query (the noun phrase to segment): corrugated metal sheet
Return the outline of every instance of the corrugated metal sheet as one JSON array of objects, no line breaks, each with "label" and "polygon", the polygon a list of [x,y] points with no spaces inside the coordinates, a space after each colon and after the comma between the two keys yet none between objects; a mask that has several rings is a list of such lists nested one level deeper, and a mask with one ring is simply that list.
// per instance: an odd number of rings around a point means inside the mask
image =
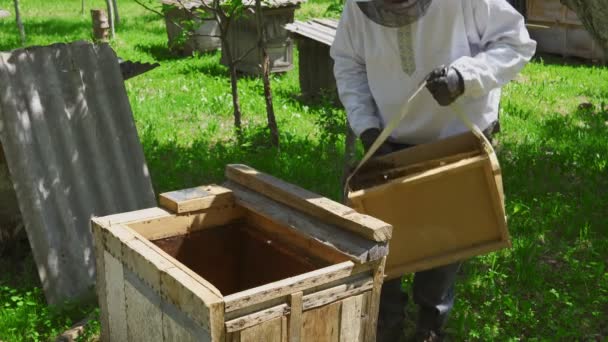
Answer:
[{"label": "corrugated metal sheet", "polygon": [[326,45],[331,46],[334,40],[338,22],[337,20],[327,19],[314,19],[306,22],[298,21],[286,25],[285,28],[292,33],[305,37]]},{"label": "corrugated metal sheet", "polygon": [[90,218],[154,206],[155,198],[116,55],[107,44],[96,46],[83,41],[70,44],[58,44],[46,47],[33,47],[0,54],[0,136],[32,249],[48,301],[54,304],[88,294],[94,282],[94,258],[90,230]]}]

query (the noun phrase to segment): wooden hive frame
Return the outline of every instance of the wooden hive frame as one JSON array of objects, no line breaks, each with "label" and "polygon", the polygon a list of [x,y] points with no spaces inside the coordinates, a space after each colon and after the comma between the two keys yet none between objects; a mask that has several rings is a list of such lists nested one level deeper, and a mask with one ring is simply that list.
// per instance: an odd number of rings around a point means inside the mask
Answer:
[{"label": "wooden hive frame", "polygon": [[349,195],[350,204],[359,212],[369,214],[393,224],[395,230],[391,240],[391,244],[398,244],[399,248],[394,248],[387,259],[386,272],[387,278],[393,279],[406,274],[456,262],[511,246],[506,220],[501,169],[495,154],[489,143],[468,132],[463,134],[389,154],[370,161],[353,180],[350,186],[355,188]]},{"label": "wooden hive frame", "polygon": [[[374,341],[380,290],[392,227],[383,222],[358,213],[347,207],[242,165],[229,165],[226,172],[228,180],[223,186],[207,186],[160,195],[160,204],[166,209],[154,208],[93,219],[92,224],[96,252],[97,286],[101,314],[102,340],[109,341],[314,341],[330,340],[343,341]],[[231,294],[225,295],[213,284],[156,245],[153,241],[208,230],[240,219],[249,220],[266,233],[301,253],[324,260],[328,266]]]}]

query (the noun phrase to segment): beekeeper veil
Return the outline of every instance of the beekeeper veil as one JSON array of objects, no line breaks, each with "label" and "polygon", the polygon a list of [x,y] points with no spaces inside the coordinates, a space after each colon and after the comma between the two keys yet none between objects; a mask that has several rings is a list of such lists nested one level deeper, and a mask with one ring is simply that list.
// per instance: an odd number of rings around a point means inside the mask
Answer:
[{"label": "beekeeper veil", "polygon": [[432,1],[433,0],[355,0],[357,4],[362,11],[369,19],[382,26],[397,28],[412,24],[425,15]]}]

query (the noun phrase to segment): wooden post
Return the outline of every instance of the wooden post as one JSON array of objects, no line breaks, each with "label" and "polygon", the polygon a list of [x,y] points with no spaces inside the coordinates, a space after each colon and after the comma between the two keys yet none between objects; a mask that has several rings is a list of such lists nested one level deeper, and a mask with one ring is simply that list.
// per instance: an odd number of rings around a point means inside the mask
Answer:
[{"label": "wooden post", "polygon": [[104,42],[108,41],[109,35],[109,30],[110,26],[108,21],[108,17],[105,11],[101,9],[92,9],[91,11],[93,31],[93,37],[95,41],[100,41]]},{"label": "wooden post", "polygon": [[108,13],[107,17],[109,25],[110,31],[110,36],[113,40],[115,34],[114,11],[115,13],[114,6],[112,0],[106,0],[106,4]]}]

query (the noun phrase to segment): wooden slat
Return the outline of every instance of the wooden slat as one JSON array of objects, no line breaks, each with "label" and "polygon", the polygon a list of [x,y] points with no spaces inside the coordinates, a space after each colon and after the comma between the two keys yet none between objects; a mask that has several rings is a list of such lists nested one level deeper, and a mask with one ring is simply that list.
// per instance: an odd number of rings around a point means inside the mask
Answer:
[{"label": "wooden slat", "polygon": [[355,282],[344,284],[325,290],[306,295],[303,300],[303,309],[308,310],[325,305],[353,296],[372,290],[374,286],[374,278],[365,278]]},{"label": "wooden slat", "polygon": [[181,341],[189,342],[187,341],[211,342],[211,336],[209,332],[205,330],[190,317],[173,305],[164,300],[161,303],[163,315],[163,333],[164,341]]},{"label": "wooden slat", "polygon": [[[124,269],[125,279],[125,290],[126,307],[127,337],[129,342],[145,342],[157,340],[162,336],[163,329],[161,303],[160,296],[149,285],[138,278],[136,274],[127,269]],[[155,284],[155,286],[160,286],[160,284]]]},{"label": "wooden slat", "polygon": [[362,304],[364,295],[357,295],[359,296],[350,297],[342,301],[342,306],[340,330],[340,342],[353,342],[362,341],[360,339],[362,324]]},{"label": "wooden slat", "polygon": [[510,241],[491,241],[477,246],[473,246],[463,249],[454,251],[433,257],[426,258],[411,262],[406,263],[401,266],[393,267],[386,270],[386,279],[395,279],[404,275],[405,274],[409,274],[435,267],[438,265],[445,265],[460,261],[466,260],[477,255],[482,255],[505,248],[510,248],[511,244]]},{"label": "wooden slat", "polygon": [[149,208],[130,212],[111,215],[100,217],[95,217],[91,220],[100,226],[106,227],[114,225],[120,225],[143,220],[149,220],[158,217],[166,216],[172,214],[161,208]]},{"label": "wooden slat", "polygon": [[101,330],[100,339],[103,342],[110,342],[110,330],[108,318],[109,317],[108,306],[107,289],[105,267],[105,245],[102,232],[102,228],[92,223],[92,233],[96,265],[96,292],[100,309],[100,313],[99,317]]},{"label": "wooden slat", "polygon": [[392,226],[384,222],[371,217],[357,213],[353,209],[291,184],[282,181],[274,177],[257,171],[244,165],[228,165],[226,169],[226,178],[286,205],[297,209],[307,214],[320,219],[324,222],[336,225],[370,240],[381,242],[385,242],[390,239],[392,232]]},{"label": "wooden slat", "polygon": [[371,293],[367,311],[368,311],[368,320],[366,328],[366,334],[365,341],[376,341],[376,327],[378,318],[381,289],[383,282],[384,274],[384,270],[386,263],[386,257],[380,263],[374,273],[374,286]]},{"label": "wooden slat", "polygon": [[281,316],[282,327],[281,342],[288,342],[288,335],[289,335],[287,318],[288,317],[284,316],[282,318]]},{"label": "wooden slat", "polygon": [[282,342],[283,329],[282,318],[280,317],[267,322],[245,329],[240,332],[240,342]]},{"label": "wooden slat", "polygon": [[302,291],[310,287],[327,283],[340,279],[345,278],[352,274],[355,265],[349,261],[340,264],[331,266],[301,275],[248,290],[237,293],[224,297],[226,313],[251,305],[264,302],[279,297],[285,296],[291,293]]},{"label": "wooden slat", "polygon": [[297,253],[304,253],[309,257],[333,264],[337,264],[349,260],[344,254],[332,248],[330,248],[317,240],[292,229],[287,229],[282,225],[263,216],[252,211],[248,211],[246,215],[246,221],[262,231],[274,237],[275,241],[279,241],[293,249]]},{"label": "wooden slat", "polygon": [[282,304],[277,306],[262,310],[249,315],[228,321],[225,324],[227,332],[230,333],[248,328],[273,319],[286,315],[290,313],[290,307],[286,304]]},{"label": "wooden slat", "polygon": [[[339,335],[340,331],[339,327],[341,302],[337,302],[326,306],[303,312],[302,322],[301,341],[312,341],[335,342],[339,342]],[[372,342],[376,340],[368,340]]]},{"label": "wooden slat", "polygon": [[124,276],[123,267],[119,260],[106,251],[104,251],[103,257],[105,265],[105,273],[107,293],[107,301],[108,323],[110,328],[109,333],[109,341],[127,341],[127,329],[126,310]]},{"label": "wooden slat", "polygon": [[297,210],[281,204],[232,182],[226,182],[225,186],[233,190],[237,203],[245,208],[282,225],[287,228],[292,229],[303,235],[311,237],[323,244],[340,252],[352,260],[358,263],[364,263],[380,259],[388,254],[388,243],[378,243],[366,239],[352,233],[310,217]]},{"label": "wooden slat", "polygon": [[230,190],[216,185],[209,185],[207,186],[203,186],[170,192],[164,193],[159,196],[159,204],[163,207],[173,212],[178,214],[197,211],[207,209],[213,207],[223,207],[233,205],[233,197]]},{"label": "wooden slat", "polygon": [[[368,323],[370,319],[369,314],[369,306],[370,308],[369,302],[371,298],[371,292],[368,292],[362,295],[362,303],[361,324],[361,328],[359,337],[359,341],[361,341],[365,342],[366,335],[367,331]],[[373,327],[374,330],[377,327]]]},{"label": "wooden slat", "polygon": [[175,215],[168,212],[164,215],[152,218],[135,221],[128,224],[129,227],[144,237],[149,240],[156,240],[185,234],[208,228],[220,226],[227,224],[242,217],[245,212],[241,208],[234,206],[219,208],[212,208],[208,209],[204,212],[190,215]]},{"label": "wooden slat", "polygon": [[290,299],[291,306],[289,321],[289,342],[300,342],[301,340],[302,321],[303,301],[303,294],[301,291],[296,293],[291,294]]},{"label": "wooden slat", "polygon": [[218,297],[222,297],[221,292],[212,284],[208,281],[203,278],[198,274],[183,264],[178,260],[174,258],[167,253],[155,244],[142,236],[134,232],[135,237],[153,251],[157,253],[176,268],[180,269],[193,279],[195,281],[207,288],[207,289]]},{"label": "wooden slat", "polygon": [[199,325],[210,333],[213,341],[222,341],[224,338],[224,315],[222,298],[213,293],[207,288],[199,283],[185,272],[178,268],[174,267],[167,270],[161,274],[162,294],[162,298],[176,307],[177,309],[193,319]]}]

